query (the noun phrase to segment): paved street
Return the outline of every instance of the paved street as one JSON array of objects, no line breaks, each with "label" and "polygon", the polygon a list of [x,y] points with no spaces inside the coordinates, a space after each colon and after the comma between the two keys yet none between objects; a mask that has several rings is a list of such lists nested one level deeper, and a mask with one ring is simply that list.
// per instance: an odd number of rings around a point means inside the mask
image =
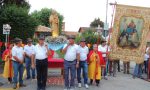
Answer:
[{"label": "paved street", "polygon": [[[108,80],[101,80],[101,83],[99,87],[94,86],[96,85],[90,86],[89,90],[111,90],[109,89],[114,90],[150,90],[150,82],[145,81],[141,79],[135,78],[137,79],[133,79],[131,75],[126,75],[122,74],[122,72],[118,73],[117,77],[111,77],[113,76],[107,77],[110,79]],[[25,83],[27,86],[28,87],[21,88],[17,90],[36,90],[36,81],[26,80]],[[4,85],[1,87],[0,88],[3,88],[1,89],[0,90],[14,90],[10,88],[13,86],[9,84],[5,82],[7,81],[1,78],[0,81],[5,81]],[[48,85],[47,90],[63,90],[63,86],[52,86]],[[82,88],[77,88],[74,90],[87,90],[84,87]],[[3,89],[6,88],[8,89]]]},{"label": "paved street", "polygon": [[[148,82],[144,80],[137,78],[133,79],[131,74],[127,75],[128,74],[123,74],[123,72],[118,72],[117,75],[117,77],[114,77],[110,76],[109,75],[108,80],[101,80],[100,86],[98,87],[94,85],[89,87],[89,89],[88,90],[150,90],[150,82]],[[28,86],[23,88],[17,89],[20,90],[36,90],[36,81],[29,80],[25,80],[25,84]],[[8,84],[6,79],[4,79],[1,77],[0,76],[0,81],[4,83],[4,85],[0,87],[0,90],[14,90],[10,88],[13,86],[9,84]],[[47,90],[63,90],[63,86],[54,86],[48,85],[47,88]],[[80,88],[76,87],[76,89],[74,90],[86,90],[84,87]],[[131,66],[133,66],[132,64]],[[132,69],[131,70],[132,72]]]}]

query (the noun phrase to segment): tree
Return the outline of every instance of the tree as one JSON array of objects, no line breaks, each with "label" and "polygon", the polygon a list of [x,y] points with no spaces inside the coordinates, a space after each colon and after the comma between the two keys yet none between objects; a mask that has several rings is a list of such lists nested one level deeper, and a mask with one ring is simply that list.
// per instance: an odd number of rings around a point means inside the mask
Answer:
[{"label": "tree", "polygon": [[25,0],[1,0],[0,2],[0,6],[1,8],[8,5],[13,4],[15,4],[20,7],[27,7],[29,10],[30,6],[29,3]]},{"label": "tree", "polygon": [[28,37],[32,38],[34,34],[35,28],[37,26],[37,22],[35,18],[34,18],[29,15],[29,11],[27,7],[18,7],[17,5],[13,4],[14,5],[9,5],[5,7],[0,9],[0,14],[1,12],[0,17],[0,37],[3,37],[1,38],[3,42],[4,40],[5,42],[5,35],[3,35],[3,28],[2,30],[3,24],[10,24],[11,28],[10,35],[10,39],[12,39],[16,37],[18,37],[24,40],[26,40],[26,38],[30,38]]},{"label": "tree", "polygon": [[[48,27],[50,27],[49,22],[49,18],[51,14],[52,10],[53,9],[44,8],[39,11],[35,11],[31,13],[31,16],[37,20],[38,21],[38,25],[42,25]],[[63,31],[62,30],[62,26],[63,20],[64,19],[63,15],[61,15],[57,12],[58,13],[59,21],[59,32]]]},{"label": "tree", "polygon": [[104,22],[99,19],[100,18],[95,18],[94,21],[91,22],[90,27],[98,27],[98,25],[101,25],[99,26],[103,28],[104,26]]},{"label": "tree", "polygon": [[102,39],[101,35],[99,38],[99,34],[97,32],[93,32],[93,31],[89,29],[89,30],[84,31],[86,32],[80,33],[78,34],[75,41],[78,43],[80,42],[81,38],[85,38],[87,44],[88,43],[93,44],[97,44],[98,42],[98,40],[102,40]]}]

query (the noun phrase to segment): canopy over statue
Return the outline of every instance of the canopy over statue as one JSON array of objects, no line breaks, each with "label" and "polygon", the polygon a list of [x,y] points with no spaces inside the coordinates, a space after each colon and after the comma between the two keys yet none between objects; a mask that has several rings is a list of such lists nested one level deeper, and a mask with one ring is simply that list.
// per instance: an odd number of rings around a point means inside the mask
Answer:
[{"label": "canopy over statue", "polygon": [[51,27],[52,31],[52,36],[54,37],[58,37],[59,35],[59,20],[57,12],[54,10],[52,10],[52,13],[49,18],[49,23]]}]

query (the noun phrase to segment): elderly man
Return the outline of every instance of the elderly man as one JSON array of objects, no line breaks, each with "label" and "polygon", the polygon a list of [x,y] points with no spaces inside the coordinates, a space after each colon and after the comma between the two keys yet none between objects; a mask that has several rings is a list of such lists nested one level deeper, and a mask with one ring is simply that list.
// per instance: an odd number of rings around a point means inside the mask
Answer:
[{"label": "elderly man", "polygon": [[[48,55],[50,55],[50,50],[49,52],[48,47],[44,42],[45,38],[44,37],[40,37],[39,40],[39,42],[35,47],[34,53],[36,62],[37,78],[37,90],[47,90],[45,89],[46,87],[47,76],[48,66]],[[31,60],[33,60],[32,63],[32,68],[34,68],[34,59]]]},{"label": "elderly man", "polygon": [[[77,46],[74,42],[75,37],[73,36],[69,36],[68,40],[69,38],[69,43],[66,45],[64,47],[62,51],[64,54],[65,52],[64,61],[64,74],[65,82],[65,86],[64,90],[66,90],[71,89],[69,90],[74,90],[75,86],[75,82],[76,72],[76,63],[78,67],[79,63],[79,54],[77,53],[78,49],[78,44]],[[71,81],[69,81],[69,72],[71,73],[70,77],[71,75]],[[76,60],[78,57],[78,61]]]},{"label": "elderly man", "polygon": [[34,45],[32,45],[32,39],[31,38],[27,38],[27,45],[24,46],[25,57],[25,61],[27,73],[27,79],[30,79],[31,78],[30,74],[30,70],[32,70],[32,79],[35,79],[35,69],[33,68],[31,68],[31,62],[32,56],[34,52]]},{"label": "elderly man", "polygon": [[22,40],[18,38],[15,38],[15,44],[16,44],[12,49],[12,57],[13,63],[14,75],[14,79],[13,77],[14,81],[13,80],[14,84],[13,88],[16,89],[17,88],[18,78],[18,72],[19,74],[19,85],[20,87],[24,87],[25,85],[23,83],[23,78],[22,80],[23,76],[23,72],[24,68],[23,69],[24,57],[24,51],[22,47],[21,48],[22,42]]},{"label": "elderly man", "polygon": [[85,39],[81,39],[80,44],[78,49],[79,57],[80,55],[79,67],[77,69],[77,75],[78,83],[78,87],[81,88],[81,69],[84,69],[82,71],[84,72],[82,73],[83,75],[85,87],[86,88],[88,89],[89,87],[87,81],[88,83],[88,69],[87,60],[87,56],[89,52],[89,50],[87,46],[86,47]]}]

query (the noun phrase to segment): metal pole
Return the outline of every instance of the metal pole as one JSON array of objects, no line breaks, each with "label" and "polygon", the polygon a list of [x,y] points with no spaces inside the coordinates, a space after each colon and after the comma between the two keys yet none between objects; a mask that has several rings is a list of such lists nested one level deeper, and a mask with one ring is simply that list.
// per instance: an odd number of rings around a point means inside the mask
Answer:
[{"label": "metal pole", "polygon": [[107,25],[107,21],[108,9],[108,0],[106,0],[106,18],[105,22]]},{"label": "metal pole", "polygon": [[5,46],[6,44],[5,48],[7,49],[7,33],[6,36],[6,43]]},{"label": "metal pole", "polygon": [[[106,21],[105,19],[105,25],[107,25],[107,21],[108,11],[108,0],[106,0],[106,19],[105,17]],[[106,41],[106,30],[104,30],[105,39]]]},{"label": "metal pole", "polygon": [[[117,3],[117,2],[113,3],[110,3],[110,5],[113,5],[113,10],[112,15],[111,26],[110,27],[112,32],[113,21],[115,12],[115,11]],[[110,43],[110,34],[111,32],[109,30],[108,39],[108,43]],[[107,46],[107,50],[108,52],[108,48]]]}]

